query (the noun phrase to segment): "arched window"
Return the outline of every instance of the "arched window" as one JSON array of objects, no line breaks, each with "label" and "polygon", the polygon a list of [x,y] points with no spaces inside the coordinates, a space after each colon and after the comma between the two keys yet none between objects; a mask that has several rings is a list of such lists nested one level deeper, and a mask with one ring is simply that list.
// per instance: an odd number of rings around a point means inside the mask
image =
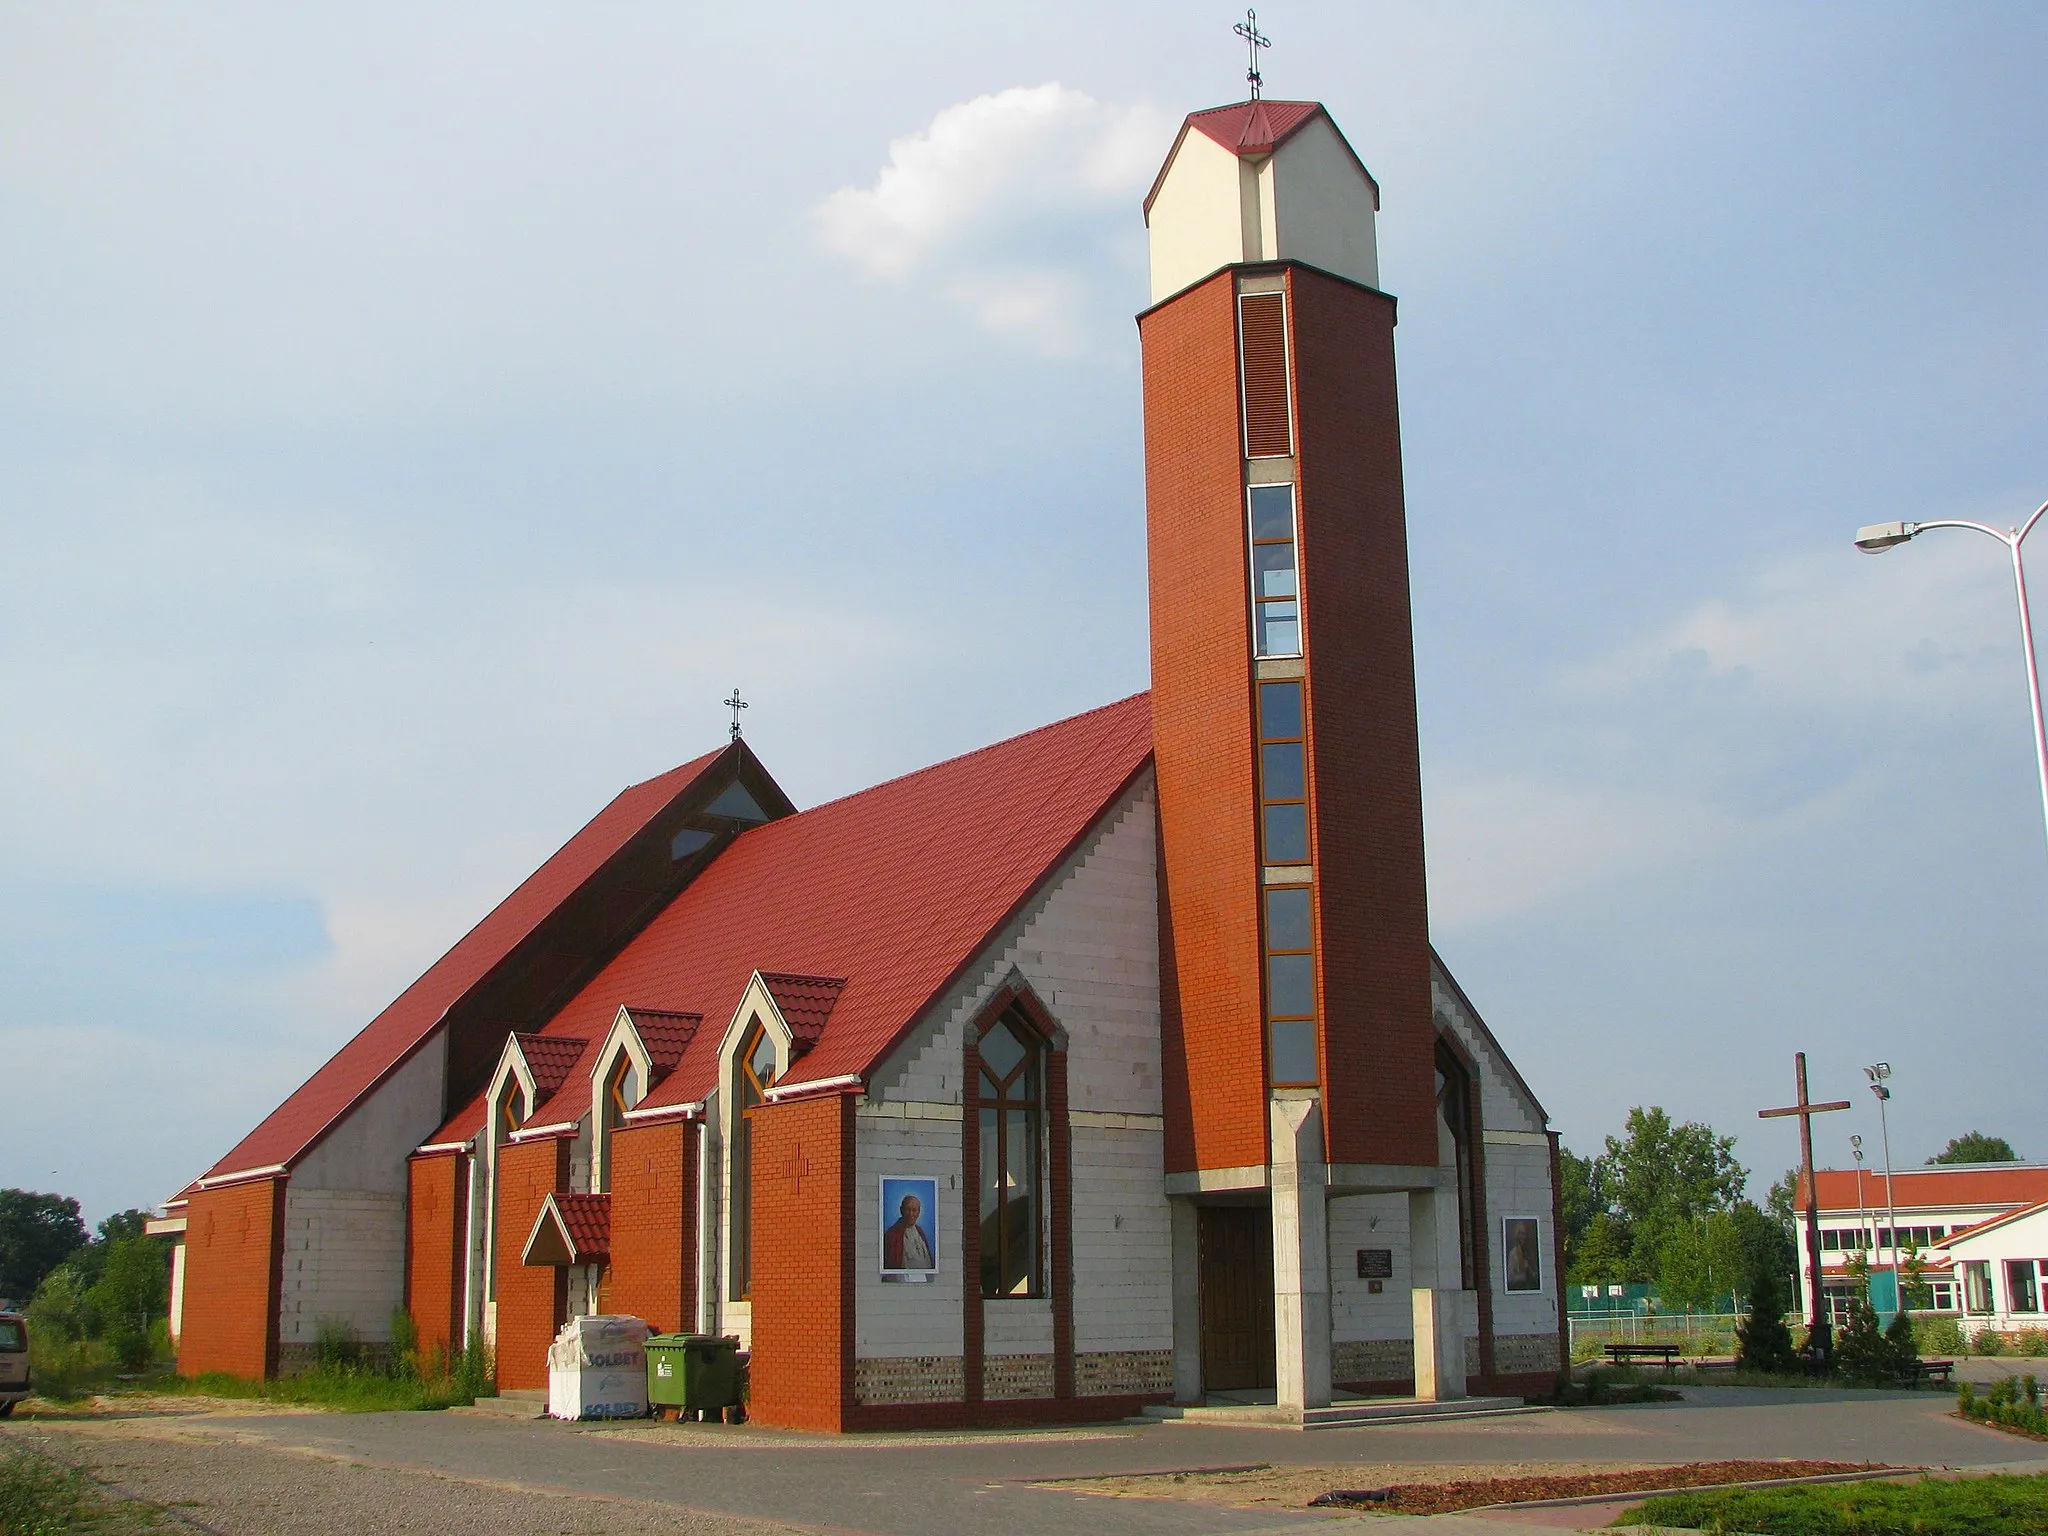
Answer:
[{"label": "arched window", "polygon": [[751,1143],[752,1121],[776,1075],[775,1044],[756,1022],[737,1057],[734,1087],[736,1112],[732,1124],[730,1214],[732,1293],[735,1300],[746,1300],[750,1294],[751,1270]]},{"label": "arched window", "polygon": [[979,1040],[979,1194],[981,1293],[989,1298],[1038,1296],[1044,1294],[1040,1258],[1044,1049],[1041,1037],[1015,1010],[1007,1010],[986,1026]]},{"label": "arched window", "polygon": [[631,1104],[629,1092],[633,1062],[627,1052],[621,1049],[605,1078],[597,1109],[600,1120],[599,1132],[601,1140],[597,1165],[599,1177],[598,1192],[608,1192],[612,1181],[612,1135],[625,1124],[625,1115]]}]

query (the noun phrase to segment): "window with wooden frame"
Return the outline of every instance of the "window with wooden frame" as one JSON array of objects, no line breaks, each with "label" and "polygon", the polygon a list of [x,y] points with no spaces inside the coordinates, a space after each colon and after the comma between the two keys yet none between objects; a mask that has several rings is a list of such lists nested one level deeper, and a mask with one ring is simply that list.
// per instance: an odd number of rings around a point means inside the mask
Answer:
[{"label": "window with wooden frame", "polygon": [[608,1192],[612,1181],[612,1140],[614,1133],[624,1125],[626,1113],[631,1106],[629,1095],[633,1065],[631,1058],[623,1048],[618,1053],[603,1082],[598,1105],[601,1145],[597,1162],[599,1176],[597,1192]]},{"label": "window with wooden frame", "polygon": [[1030,1022],[1012,1007],[987,1024],[979,1039],[979,1198],[981,1294],[990,1299],[1044,1296],[1041,1256],[1045,1042]]},{"label": "window with wooden frame", "polygon": [[1319,1080],[1315,1014],[1315,960],[1313,950],[1312,891],[1305,885],[1267,887],[1265,895],[1266,997],[1269,1037],[1268,1075],[1273,1086],[1314,1086]]},{"label": "window with wooden frame", "polygon": [[1295,524],[1295,496],[1293,484],[1262,484],[1249,487],[1248,503],[1254,655],[1260,658],[1301,655],[1301,622]]},{"label": "window with wooden frame", "polygon": [[1262,857],[1266,864],[1296,864],[1309,862],[1310,853],[1306,795],[1305,731],[1302,683],[1298,680],[1258,684],[1259,776]]},{"label": "window with wooden frame", "polygon": [[735,1062],[731,1157],[730,1232],[733,1300],[745,1300],[750,1296],[751,1268],[751,1145],[753,1116],[765,1102],[765,1094],[776,1076],[775,1044],[757,1021],[752,1028]]}]

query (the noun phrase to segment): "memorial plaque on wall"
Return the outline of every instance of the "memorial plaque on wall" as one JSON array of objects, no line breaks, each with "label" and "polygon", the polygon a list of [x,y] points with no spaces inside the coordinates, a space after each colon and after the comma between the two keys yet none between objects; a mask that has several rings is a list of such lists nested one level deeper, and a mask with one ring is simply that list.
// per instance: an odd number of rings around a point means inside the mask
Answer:
[{"label": "memorial plaque on wall", "polygon": [[1368,1279],[1387,1279],[1393,1276],[1392,1251],[1388,1249],[1359,1249],[1357,1253],[1357,1277]]}]

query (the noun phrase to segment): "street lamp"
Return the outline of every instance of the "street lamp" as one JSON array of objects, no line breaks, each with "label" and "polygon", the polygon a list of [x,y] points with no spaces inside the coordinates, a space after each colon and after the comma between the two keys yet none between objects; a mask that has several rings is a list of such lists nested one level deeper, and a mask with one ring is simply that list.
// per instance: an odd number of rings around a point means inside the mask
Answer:
[{"label": "street lamp", "polygon": [[1890,1223],[1890,1241],[1891,1267],[1894,1278],[1894,1300],[1902,1310],[1904,1306],[1899,1257],[1899,1238],[1888,1135],[1887,1105],[1892,1093],[1885,1083],[1892,1073],[1888,1063],[1881,1062],[1864,1068],[1869,1084],[1879,1104],[1886,1179],[1888,1216]]},{"label": "street lamp", "polygon": [[2044,832],[2048,832],[2048,730],[2044,730],[2042,696],[2032,631],[2021,549],[2023,541],[2048,510],[2046,502],[2019,528],[2001,531],[1989,525],[1962,519],[1943,519],[1920,522],[1890,522],[1861,527],[1854,538],[1855,546],[1869,554],[1880,554],[1910,540],[1926,530],[1940,528],[1966,528],[1991,536],[2007,547],[2013,569],[2027,673],[2044,818]]}]

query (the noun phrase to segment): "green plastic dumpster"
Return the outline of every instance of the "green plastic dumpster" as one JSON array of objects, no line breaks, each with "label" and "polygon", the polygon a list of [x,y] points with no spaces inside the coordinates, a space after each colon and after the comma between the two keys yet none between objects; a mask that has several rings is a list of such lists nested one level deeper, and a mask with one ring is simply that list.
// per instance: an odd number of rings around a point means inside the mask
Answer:
[{"label": "green plastic dumpster", "polygon": [[646,1342],[649,1403],[688,1411],[717,1410],[735,1406],[739,1400],[737,1337],[687,1334],[652,1335]]}]

